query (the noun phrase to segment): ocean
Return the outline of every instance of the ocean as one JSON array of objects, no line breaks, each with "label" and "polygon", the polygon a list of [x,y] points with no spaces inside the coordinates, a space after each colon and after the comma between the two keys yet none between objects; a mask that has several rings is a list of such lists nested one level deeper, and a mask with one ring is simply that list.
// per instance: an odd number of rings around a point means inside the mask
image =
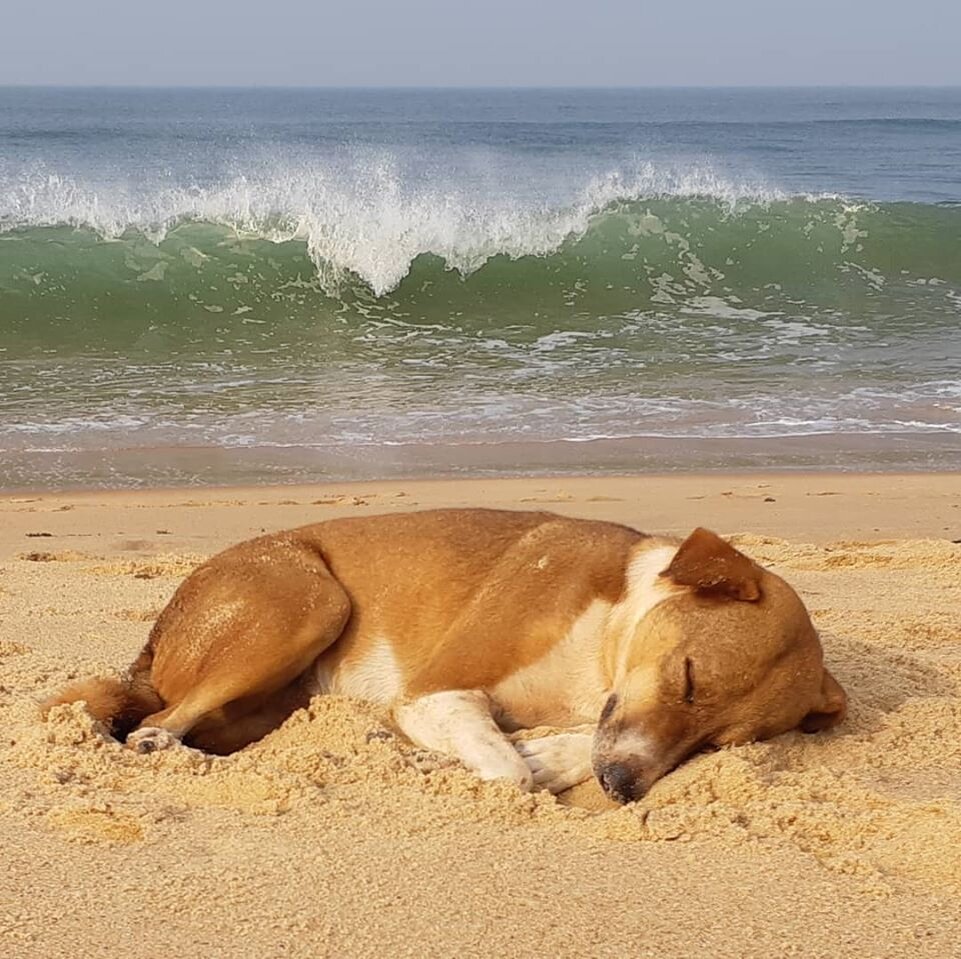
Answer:
[{"label": "ocean", "polygon": [[0,489],[34,489],[336,480],[427,474],[476,475],[692,469],[960,469],[961,450],[961,89],[313,90],[287,89],[73,89],[0,87]]}]

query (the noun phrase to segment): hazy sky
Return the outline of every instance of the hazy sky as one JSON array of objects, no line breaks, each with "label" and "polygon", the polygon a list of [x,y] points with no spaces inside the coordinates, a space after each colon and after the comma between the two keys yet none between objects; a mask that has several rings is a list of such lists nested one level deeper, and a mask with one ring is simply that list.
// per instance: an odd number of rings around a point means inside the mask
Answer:
[{"label": "hazy sky", "polygon": [[0,30],[0,83],[250,85],[626,85],[961,84],[961,0],[517,0],[337,0],[50,0],[6,0]]}]

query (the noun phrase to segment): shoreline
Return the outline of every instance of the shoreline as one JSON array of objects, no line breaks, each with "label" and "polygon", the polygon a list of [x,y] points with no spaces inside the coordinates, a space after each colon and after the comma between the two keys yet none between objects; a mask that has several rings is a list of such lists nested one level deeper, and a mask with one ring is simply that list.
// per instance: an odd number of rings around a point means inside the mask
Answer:
[{"label": "shoreline", "polygon": [[961,472],[959,434],[948,431],[925,433],[806,434],[774,437],[637,437],[460,443],[401,443],[386,445],[240,447],[186,446],[134,447],[96,450],[8,452],[7,462],[0,465],[0,489],[10,492],[59,491],[94,489],[207,488],[379,481],[402,482],[437,479],[492,478],[612,477],[639,474],[829,474]]}]

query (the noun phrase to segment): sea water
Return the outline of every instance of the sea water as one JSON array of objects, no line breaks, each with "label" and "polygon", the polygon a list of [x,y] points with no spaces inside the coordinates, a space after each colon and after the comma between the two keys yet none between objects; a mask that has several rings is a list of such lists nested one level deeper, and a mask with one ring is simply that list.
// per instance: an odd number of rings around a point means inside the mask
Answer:
[{"label": "sea water", "polygon": [[693,468],[961,468],[961,89],[859,90],[203,90],[0,88],[0,488],[313,480],[439,473],[508,473]]}]

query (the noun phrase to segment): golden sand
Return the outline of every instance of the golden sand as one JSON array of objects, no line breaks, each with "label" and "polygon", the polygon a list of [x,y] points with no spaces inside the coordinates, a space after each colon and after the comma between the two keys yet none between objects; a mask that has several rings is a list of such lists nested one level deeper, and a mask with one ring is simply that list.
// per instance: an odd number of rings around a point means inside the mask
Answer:
[{"label": "golden sand", "polygon": [[[0,502],[0,944],[11,957],[162,956],[788,956],[955,956],[961,942],[961,544],[961,480],[957,477],[688,477],[679,478],[402,484],[304,489],[13,497]],[[231,757],[209,757],[185,748],[139,756],[109,740],[79,705],[58,707],[44,723],[37,718],[36,702],[72,678],[121,669],[136,655],[154,618],[183,575],[206,556],[235,539],[328,516],[434,505],[533,505],[622,521],[659,533],[710,524],[795,585],[813,613],[832,670],[850,694],[850,717],[836,732],[813,736],[798,734],[698,757],[660,782],[640,804],[614,809],[590,783],[558,799],[477,781],[457,765],[403,741],[370,705],[333,697],[316,699],[266,739]]]}]

